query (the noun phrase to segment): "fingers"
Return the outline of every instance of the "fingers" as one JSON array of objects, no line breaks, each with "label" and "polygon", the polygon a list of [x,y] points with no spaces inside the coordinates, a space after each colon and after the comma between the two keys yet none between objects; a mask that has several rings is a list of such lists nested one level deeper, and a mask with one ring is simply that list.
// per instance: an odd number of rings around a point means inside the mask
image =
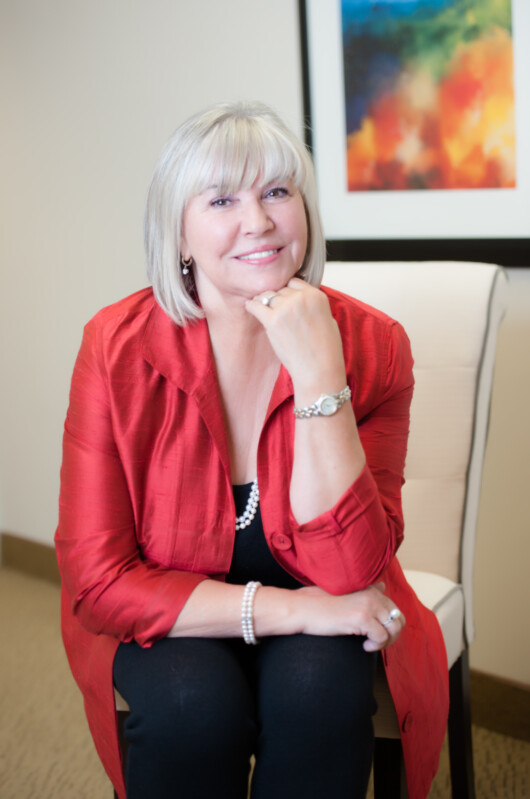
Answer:
[{"label": "fingers", "polygon": [[401,618],[401,612],[398,608],[394,607],[390,610],[388,618],[380,623],[385,627],[387,627]]},{"label": "fingers", "polygon": [[[379,651],[389,646],[396,641],[405,625],[406,621],[402,612],[393,604],[389,598],[381,593],[375,598],[379,600],[379,605],[375,610],[366,630],[366,639],[363,645],[364,649],[370,652]],[[384,588],[384,584],[380,583],[371,587],[381,592]]]},{"label": "fingers", "polygon": [[393,620],[383,622],[377,619],[374,629],[369,632],[363,645],[365,651],[379,651],[388,647],[396,641],[405,625],[405,618],[401,612],[399,617]]},{"label": "fingers", "polygon": [[[277,291],[268,290],[257,295],[246,303],[246,309],[263,323],[270,320],[270,311],[278,307],[278,301],[280,298],[284,299],[289,293],[289,289],[285,287]],[[291,289],[292,292],[297,289]]]},{"label": "fingers", "polygon": [[309,284],[301,278],[293,277],[288,281],[287,286],[292,289],[297,290],[304,290]]},{"label": "fingers", "polygon": [[279,292],[267,291],[254,297],[253,299],[246,302],[246,310],[250,313],[260,322],[266,327],[271,320],[270,314],[273,308],[273,301],[279,296]]},{"label": "fingers", "polygon": [[383,582],[372,585],[366,589],[346,595],[331,595],[316,586],[300,588],[295,594],[302,604],[298,606],[301,621],[300,632],[317,635],[357,635],[365,638],[363,645],[365,650],[369,652],[379,651],[389,646],[397,640],[405,624],[405,618],[388,596],[382,594]]},{"label": "fingers", "polygon": [[266,295],[261,297],[261,300],[262,304],[266,306],[271,308],[273,299],[277,296],[278,292],[273,292],[272,294]]},{"label": "fingers", "polygon": [[[277,291],[269,290],[263,292],[257,295],[247,302],[245,307],[258,318],[263,307],[270,310],[277,309],[282,306],[282,301],[299,296],[301,292],[313,296],[320,296],[319,290],[311,286],[305,281],[298,278],[291,278],[286,285]],[[263,319],[267,319],[267,316],[262,314]],[[278,298],[279,302],[275,299]]]}]

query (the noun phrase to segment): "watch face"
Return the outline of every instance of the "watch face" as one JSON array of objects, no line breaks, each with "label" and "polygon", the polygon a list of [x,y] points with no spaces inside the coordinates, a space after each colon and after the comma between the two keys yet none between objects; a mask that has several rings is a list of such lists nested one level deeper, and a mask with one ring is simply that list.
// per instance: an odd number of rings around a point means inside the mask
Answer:
[{"label": "watch face", "polygon": [[332,396],[324,396],[320,404],[320,411],[323,415],[328,416],[333,415],[337,411],[338,407],[338,403],[336,399]]}]

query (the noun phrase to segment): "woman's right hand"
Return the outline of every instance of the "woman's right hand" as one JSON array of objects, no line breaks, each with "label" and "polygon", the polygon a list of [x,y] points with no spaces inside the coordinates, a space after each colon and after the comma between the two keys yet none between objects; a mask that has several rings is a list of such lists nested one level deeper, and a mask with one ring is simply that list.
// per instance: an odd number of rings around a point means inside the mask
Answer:
[{"label": "woman's right hand", "polygon": [[384,583],[380,582],[358,592],[338,596],[329,594],[318,587],[305,587],[293,592],[301,624],[300,632],[307,634],[324,636],[355,635],[365,636],[366,640],[363,645],[365,650],[371,652],[382,650],[396,641],[405,625],[405,619],[402,613],[396,620],[387,623],[391,612],[396,606],[384,593]]}]

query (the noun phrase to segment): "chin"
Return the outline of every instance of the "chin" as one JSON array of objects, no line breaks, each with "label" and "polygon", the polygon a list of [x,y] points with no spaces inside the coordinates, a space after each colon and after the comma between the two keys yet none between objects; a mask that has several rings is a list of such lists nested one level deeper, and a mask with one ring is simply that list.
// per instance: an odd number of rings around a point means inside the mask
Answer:
[{"label": "chin", "polygon": [[289,270],[290,271],[274,272],[264,273],[260,278],[254,282],[254,286],[259,287],[255,292],[256,295],[265,291],[278,291],[286,286],[291,278],[297,275],[297,271]]}]

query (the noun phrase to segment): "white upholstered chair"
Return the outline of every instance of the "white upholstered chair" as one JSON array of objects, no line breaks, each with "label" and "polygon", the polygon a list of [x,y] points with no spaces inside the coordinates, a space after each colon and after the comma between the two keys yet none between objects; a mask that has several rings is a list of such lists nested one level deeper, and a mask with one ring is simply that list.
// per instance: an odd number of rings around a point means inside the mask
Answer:
[{"label": "white upholstered chair", "polygon": [[[328,262],[322,282],[376,307],[398,320],[409,334],[414,358],[415,389],[411,410],[411,427],[403,493],[406,538],[398,554],[408,580],[422,602],[436,613],[445,639],[450,679],[449,743],[453,799],[473,799],[474,790],[469,693],[469,646],[474,637],[472,579],[476,528],[481,480],[487,434],[497,333],[505,308],[506,274],[495,265],[461,262]],[[391,698],[381,669],[376,690],[379,709],[375,719],[376,747],[374,762],[375,797],[406,797],[399,729]]]},{"label": "white upholstered chair", "polygon": [[[436,613],[444,636],[450,673],[451,705],[449,723],[449,738],[453,799],[474,799],[474,792],[469,695],[469,669],[468,648],[474,636],[472,582],[476,522],[487,433],[497,331],[504,311],[506,275],[502,269],[493,265],[462,262],[368,262],[336,262],[327,264],[323,284],[336,288],[382,310],[403,324],[410,338],[415,362],[415,390],[411,412],[411,428],[404,489],[405,541],[398,554],[408,579],[422,602]],[[376,799],[406,797],[399,728],[383,672],[379,672],[376,692],[379,708],[375,721],[376,741],[374,779]],[[121,726],[127,706],[120,697],[116,697]]]}]

